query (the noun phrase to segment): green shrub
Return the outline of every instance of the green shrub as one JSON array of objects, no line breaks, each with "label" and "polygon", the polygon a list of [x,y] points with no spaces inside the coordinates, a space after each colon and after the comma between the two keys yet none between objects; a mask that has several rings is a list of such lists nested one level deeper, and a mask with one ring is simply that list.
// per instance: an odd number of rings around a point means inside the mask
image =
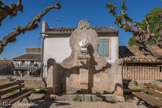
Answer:
[{"label": "green shrub", "polygon": [[134,57],[130,57],[130,60],[132,61],[136,61],[138,60]]},{"label": "green shrub", "polygon": [[40,90],[36,91],[33,92],[35,93],[46,93],[47,90],[44,88],[40,88]]},{"label": "green shrub", "polygon": [[130,102],[131,100],[132,99],[128,96],[130,95],[125,95],[125,100],[126,102]]},{"label": "green shrub", "polygon": [[118,102],[114,99],[110,102],[115,103],[116,103]]},{"label": "green shrub", "polygon": [[14,76],[8,75],[8,79],[11,81],[12,81],[16,80],[12,77]]},{"label": "green shrub", "polygon": [[162,101],[162,98],[158,99],[161,101]]},{"label": "green shrub", "polygon": [[135,86],[138,86],[138,83],[135,79],[133,82]]},{"label": "green shrub", "polygon": [[154,94],[147,92],[148,91],[141,90],[141,92],[145,93],[151,96],[156,96]]},{"label": "green shrub", "polygon": [[9,93],[6,95],[10,96],[15,94],[19,92],[17,91],[13,91]]},{"label": "green shrub", "polygon": [[77,93],[77,96],[72,100],[76,102],[77,101],[81,102],[81,98]]}]

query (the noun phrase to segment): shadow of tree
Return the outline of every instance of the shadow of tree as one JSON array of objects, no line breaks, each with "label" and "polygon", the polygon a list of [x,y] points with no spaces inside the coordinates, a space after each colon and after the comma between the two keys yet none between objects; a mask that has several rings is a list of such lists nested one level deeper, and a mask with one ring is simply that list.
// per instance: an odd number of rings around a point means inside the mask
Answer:
[{"label": "shadow of tree", "polygon": [[30,108],[39,108],[43,106],[43,107],[48,108],[54,103],[57,105],[55,106],[60,106],[71,105],[69,103],[61,102],[57,102],[52,99],[50,100],[45,100],[45,93],[44,96],[40,97],[41,98],[32,99],[32,106],[27,107]]},{"label": "shadow of tree", "polygon": [[92,91],[94,79],[93,79],[95,74],[102,72],[104,72],[108,71],[107,68],[108,70],[111,66],[111,64],[107,63],[107,61],[103,58],[99,57],[98,53],[94,51],[94,49],[92,45],[90,44],[88,47],[90,58],[91,56],[90,60],[85,63],[83,62],[79,62],[82,64],[79,66],[71,66],[67,68],[62,64],[64,64],[69,66],[69,64],[67,64],[67,63],[76,61],[74,60],[75,59],[71,57],[73,56],[71,56],[64,61],[64,62],[68,62],[66,63],[59,64],[58,63],[56,67],[57,69],[57,79],[56,79],[58,83],[57,87],[60,88],[58,93],[66,93],[66,80],[67,76],[68,78],[73,74],[78,74],[78,75],[80,74],[79,69],[85,69],[89,71],[88,86],[88,93],[92,93]]},{"label": "shadow of tree", "polygon": [[62,106],[71,105],[69,103],[61,102],[53,102],[56,103],[56,106]]},{"label": "shadow of tree", "polygon": [[40,108],[43,104],[45,101],[44,97],[45,97],[45,93],[44,96],[43,96],[39,98],[33,99],[31,101],[33,105],[28,107],[29,108]]}]

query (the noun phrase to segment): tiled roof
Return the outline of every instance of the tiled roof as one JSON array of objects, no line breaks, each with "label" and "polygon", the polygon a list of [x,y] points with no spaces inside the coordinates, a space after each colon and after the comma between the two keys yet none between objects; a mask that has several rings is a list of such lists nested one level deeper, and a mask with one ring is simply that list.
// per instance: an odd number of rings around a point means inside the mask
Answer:
[{"label": "tiled roof", "polygon": [[[129,46],[131,47],[127,46],[119,46],[119,58],[125,61],[134,61],[138,62],[151,61],[157,61],[162,62],[162,60],[160,60],[150,55],[145,56],[147,55],[145,55],[140,51],[138,46]],[[162,49],[161,49],[157,46],[152,46],[153,49],[157,52],[162,53]]]},{"label": "tiled roof", "polygon": [[[45,32],[61,32],[59,33],[64,32],[72,32],[76,29],[78,28],[76,27],[53,27],[55,28],[51,28]],[[111,31],[115,32],[118,32],[118,30],[112,27],[90,27],[93,29],[98,32],[113,32]]]},{"label": "tiled roof", "polygon": [[0,60],[0,68],[12,63],[14,61],[10,60]]},{"label": "tiled roof", "polygon": [[41,54],[24,54],[26,55],[22,55],[18,57],[12,59],[15,60],[39,60],[40,62],[41,58]]},{"label": "tiled roof", "polygon": [[41,54],[41,48],[26,48],[26,54]]},{"label": "tiled roof", "polygon": [[11,60],[0,60],[0,63],[11,63],[13,61]]},{"label": "tiled roof", "polygon": [[0,65],[5,64],[12,63],[14,61],[10,60],[0,60]]}]

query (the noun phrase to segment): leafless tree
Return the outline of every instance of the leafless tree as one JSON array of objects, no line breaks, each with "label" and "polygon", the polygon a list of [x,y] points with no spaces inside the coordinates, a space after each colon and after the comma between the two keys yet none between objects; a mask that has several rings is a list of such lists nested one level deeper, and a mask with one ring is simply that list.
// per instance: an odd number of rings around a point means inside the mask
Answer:
[{"label": "leafless tree", "polygon": [[[145,30],[140,27],[140,23],[134,22],[133,23],[133,19],[130,18],[126,12],[127,8],[128,9],[126,5],[125,5],[127,1],[127,0],[123,1],[122,2],[122,7],[121,5],[122,10],[121,14],[117,14],[116,11],[117,6],[116,6],[111,2],[107,4],[106,3],[106,8],[107,8],[111,9],[109,11],[116,19],[115,24],[119,25],[118,26],[126,31],[132,32],[136,39],[137,43],[139,43],[139,47],[142,52],[146,55],[151,55],[159,59],[162,59],[162,54],[157,52],[153,49],[149,43],[150,39],[154,37],[156,35],[153,33],[151,33],[149,27],[150,27],[149,22],[149,13],[146,17],[146,21],[147,29]],[[161,48],[162,48],[162,26],[161,28],[159,24],[158,29],[160,33],[160,34],[156,42],[157,45]]]},{"label": "leafless tree", "polygon": [[[19,27],[16,27],[15,31],[14,31],[10,33],[6,36],[5,35],[1,41],[0,39],[0,55],[3,51],[5,46],[7,46],[8,43],[14,42],[16,41],[16,37],[22,33],[25,33],[27,31],[33,30],[37,28],[38,28],[38,22],[40,22],[43,16],[47,14],[51,9],[60,9],[61,7],[60,3],[58,2],[56,2],[55,6],[50,6],[45,9],[44,12],[42,12],[35,16],[32,21],[29,22],[26,26],[22,27],[18,26]],[[3,3],[5,3],[1,0],[0,1],[0,26],[2,25],[2,21],[9,16],[12,17],[16,16],[18,11],[23,11],[23,9],[22,0],[18,0],[17,4],[13,4],[13,3],[3,6]]]}]

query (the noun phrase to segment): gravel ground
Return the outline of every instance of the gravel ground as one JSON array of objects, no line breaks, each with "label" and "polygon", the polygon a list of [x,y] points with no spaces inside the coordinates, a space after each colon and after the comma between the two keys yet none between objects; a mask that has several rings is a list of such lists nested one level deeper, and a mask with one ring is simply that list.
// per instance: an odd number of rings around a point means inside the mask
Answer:
[{"label": "gravel ground", "polygon": [[143,105],[137,106],[136,103],[128,102],[123,102],[119,103],[121,102],[116,103],[112,103],[100,102],[81,102],[65,101],[59,101],[55,103],[52,103],[49,108],[147,108]]},{"label": "gravel ground", "polygon": [[138,106],[136,105],[138,100],[137,98],[133,99],[134,100],[129,100],[129,102],[124,102],[110,103],[110,102],[108,103],[103,101],[101,102],[82,102],[66,101],[54,101],[50,100],[46,101],[41,97],[45,96],[42,94],[33,94],[29,97],[32,101],[31,103],[27,103],[27,100],[25,99],[23,99],[22,103],[18,102],[14,104],[11,108],[41,108],[43,105],[43,108],[148,108],[143,104],[142,104]]}]

